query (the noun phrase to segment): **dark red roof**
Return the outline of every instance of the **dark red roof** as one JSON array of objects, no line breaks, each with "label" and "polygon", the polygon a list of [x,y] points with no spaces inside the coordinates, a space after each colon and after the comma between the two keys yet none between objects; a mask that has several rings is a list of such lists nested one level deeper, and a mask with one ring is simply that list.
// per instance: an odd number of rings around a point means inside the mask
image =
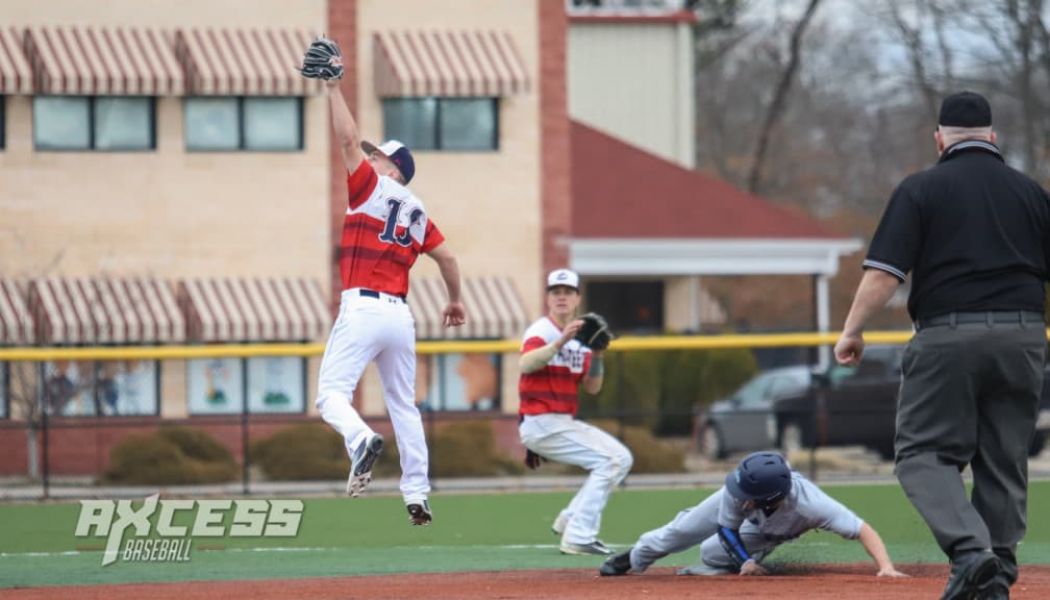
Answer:
[{"label": "dark red roof", "polygon": [[571,124],[572,164],[572,238],[800,238],[843,239],[847,237],[832,231],[799,210],[779,206],[737,188],[711,175],[689,170],[573,120]]}]

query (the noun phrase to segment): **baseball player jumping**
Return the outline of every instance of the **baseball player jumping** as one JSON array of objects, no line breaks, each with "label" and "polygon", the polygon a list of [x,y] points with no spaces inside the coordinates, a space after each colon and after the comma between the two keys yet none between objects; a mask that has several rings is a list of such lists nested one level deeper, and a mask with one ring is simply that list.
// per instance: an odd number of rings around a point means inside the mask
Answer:
[{"label": "baseball player jumping", "polygon": [[780,545],[793,540],[810,530],[819,529],[834,532],[847,539],[858,539],[877,565],[877,576],[904,577],[894,566],[878,533],[846,507],[830,497],[800,474],[793,471],[781,455],[773,452],[758,452],[745,457],[736,469],[727,475],[724,486],[695,507],[682,511],[670,523],[642,535],[631,549],[605,560],[599,571],[602,576],[624,576],[628,571],[643,572],[658,559],[700,543],[701,556],[698,564],[678,571],[678,575],[767,575],[767,571],[760,563]]},{"label": "baseball player jumping", "polygon": [[[581,382],[586,392],[597,395],[603,384],[602,350],[608,345],[608,336],[596,332],[587,339],[591,347],[576,339],[586,320],[574,318],[580,302],[579,275],[567,269],[557,269],[548,275],[546,299],[548,314],[528,327],[525,333],[520,362],[520,438],[527,450],[526,465],[535,469],[543,459],[548,459],[581,467],[591,474],[567,507],[562,510],[552,526],[554,533],[561,536],[560,551],[566,554],[607,555],[612,553],[598,538],[602,512],[613,488],[625,478],[634,462],[630,451],[614,437],[595,427],[573,418],[578,408],[577,387]],[[607,327],[599,317],[587,315],[592,320],[600,321],[599,331]]]},{"label": "baseball player jumping", "polygon": [[321,38],[312,43],[304,58],[302,75],[326,81],[334,131],[348,174],[348,201],[339,256],[343,291],[339,311],[322,358],[316,403],[323,419],[343,436],[352,463],[346,491],[353,497],[359,496],[371,480],[371,471],[385,440],[365,423],[350,402],[367,363],[376,362],[400,453],[402,472],[400,487],[412,525],[428,525],[433,517],[429,506],[428,455],[421,418],[415,403],[415,325],[406,301],[409,271],[420,253],[428,254],[438,265],[450,299],[442,314],[446,327],[465,323],[465,311],[460,299],[460,281],[457,262],[436,225],[429,218],[422,203],[406,186],[414,175],[414,161],[408,148],[393,139],[377,147],[361,140],[355,123],[337,84],[343,73],[340,52],[334,41]]}]

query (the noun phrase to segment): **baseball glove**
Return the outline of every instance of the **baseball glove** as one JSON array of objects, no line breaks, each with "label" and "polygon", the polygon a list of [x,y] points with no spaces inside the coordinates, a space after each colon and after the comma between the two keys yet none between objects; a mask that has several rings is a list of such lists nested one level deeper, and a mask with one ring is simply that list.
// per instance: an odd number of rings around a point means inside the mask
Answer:
[{"label": "baseball glove", "polygon": [[326,80],[337,80],[342,78],[344,73],[340,50],[335,41],[324,37],[320,37],[311,43],[304,56],[300,72],[306,78]]},{"label": "baseball glove", "polygon": [[524,459],[524,464],[530,469],[534,470],[541,466],[547,459],[529,449],[526,449],[526,455]]},{"label": "baseball glove", "polygon": [[592,350],[599,351],[605,350],[609,345],[614,336],[610,330],[607,322],[601,315],[591,312],[579,317],[583,324],[574,338]]}]

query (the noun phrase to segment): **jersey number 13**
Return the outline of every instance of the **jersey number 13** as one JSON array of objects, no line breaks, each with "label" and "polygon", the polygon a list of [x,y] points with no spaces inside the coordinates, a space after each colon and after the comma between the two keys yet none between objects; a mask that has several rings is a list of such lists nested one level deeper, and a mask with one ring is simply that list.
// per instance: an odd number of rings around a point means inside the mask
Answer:
[{"label": "jersey number 13", "polygon": [[407,247],[411,245],[411,233],[410,228],[419,222],[423,215],[422,209],[416,207],[410,214],[408,226],[398,235],[396,229],[399,215],[405,203],[395,198],[391,198],[386,202],[390,208],[389,213],[385,222],[384,230],[379,235],[379,239],[386,243],[396,243],[402,246]]}]

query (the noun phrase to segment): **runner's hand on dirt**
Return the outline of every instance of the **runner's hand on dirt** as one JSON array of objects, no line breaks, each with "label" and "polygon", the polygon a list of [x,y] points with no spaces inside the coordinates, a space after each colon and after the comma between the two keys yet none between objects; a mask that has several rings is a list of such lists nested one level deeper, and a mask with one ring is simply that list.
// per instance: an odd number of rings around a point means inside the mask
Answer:
[{"label": "runner's hand on dirt", "polygon": [[761,576],[768,575],[768,570],[754,560],[754,559],[750,559],[741,566],[740,575],[743,576]]}]

